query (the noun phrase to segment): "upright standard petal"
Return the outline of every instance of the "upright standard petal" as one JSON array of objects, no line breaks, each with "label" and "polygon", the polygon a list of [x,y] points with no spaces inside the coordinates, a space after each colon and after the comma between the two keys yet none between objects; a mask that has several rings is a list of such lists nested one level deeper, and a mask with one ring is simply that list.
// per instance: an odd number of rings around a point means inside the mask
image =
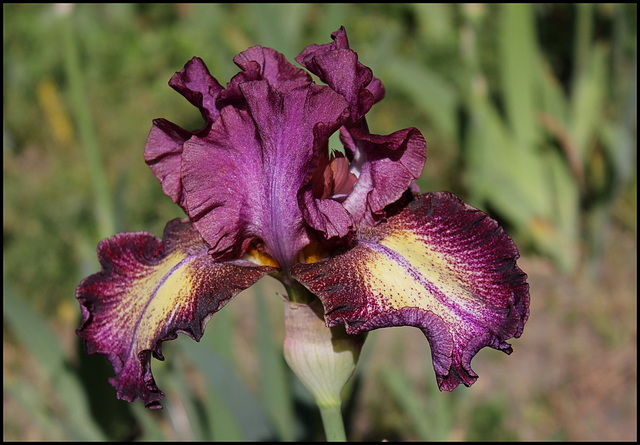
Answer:
[{"label": "upright standard petal", "polygon": [[529,313],[529,290],[525,275],[517,266],[518,251],[512,241],[493,219],[447,192],[416,196],[396,214],[377,226],[360,229],[355,247],[341,254],[310,264],[298,264],[292,270],[292,275],[320,298],[325,308],[325,319],[329,327],[344,322],[348,333],[358,333],[384,327],[408,325],[420,328],[429,341],[438,384],[441,390],[451,390],[459,384],[471,385],[478,377],[471,368],[471,360],[480,349],[487,346],[509,353],[513,350],[506,340],[521,335]]},{"label": "upright standard petal", "polygon": [[194,135],[206,130],[219,116],[219,112],[216,106],[216,101],[223,88],[209,72],[205,64],[200,58],[194,57],[186,64],[182,70],[174,74],[170,80],[169,85],[184,96],[190,102],[199,109],[205,122],[204,128],[199,131],[188,131],[164,119],[157,119],[153,121],[153,125],[147,140],[144,155],[145,160],[161,183],[164,193],[171,198],[173,202],[179,205],[187,212],[181,177],[181,158],[185,142]]},{"label": "upright standard petal", "polygon": [[[374,135],[363,129],[342,127],[340,136],[350,163],[348,172],[357,180],[349,183],[349,190],[342,195],[339,200],[317,193],[313,183],[307,186],[301,193],[300,203],[305,219],[310,226],[323,234],[326,239],[347,237],[358,226],[371,226],[376,224],[384,214],[384,209],[399,199],[421,174],[426,158],[426,143],[421,133],[415,128],[404,129],[388,135]],[[322,171],[316,171],[316,176],[322,178]],[[322,161],[318,168],[323,168]],[[325,170],[328,163],[324,162]]]},{"label": "upright standard petal", "polygon": [[219,111],[216,105],[216,101],[223,88],[219,83],[209,72],[204,62],[199,57],[194,57],[184,66],[183,70],[176,73],[169,81],[169,85],[185,97],[190,103],[199,108],[205,121],[209,123],[217,119],[219,115]]},{"label": "upright standard petal", "polygon": [[152,355],[159,360],[164,360],[161,350],[161,342],[177,338],[177,332],[185,333],[196,340],[200,339],[209,318],[239,292],[249,287],[264,275],[277,270],[272,267],[258,266],[247,261],[216,262],[207,253],[209,247],[186,220],[173,220],[166,225],[163,241],[146,232],[118,234],[101,242],[98,247],[98,256],[103,270],[84,279],[77,289],[76,296],[81,305],[83,321],[77,333],[84,340],[87,353],[106,355],[113,367],[116,375],[109,380],[117,391],[118,398],[129,401],[142,400],[149,408],[161,408],[159,401],[164,395],[157,386],[151,372],[150,360]]},{"label": "upright standard petal", "polygon": [[254,46],[235,56],[234,61],[245,73],[241,73],[233,78],[230,84],[238,84],[245,81],[267,79],[272,86],[277,87],[283,82],[288,81],[297,81],[310,82],[312,77],[305,71],[292,65],[283,55],[274,49],[258,46]]},{"label": "upright standard petal", "polygon": [[324,141],[346,120],[346,105],[343,99],[329,88],[308,82],[286,81],[275,88],[266,79],[241,83],[238,87],[246,102],[246,109],[227,106],[205,137],[193,137],[185,145],[182,161],[182,182],[185,188],[188,213],[196,228],[211,246],[213,254],[218,258],[242,257],[251,242],[260,242],[264,248],[285,270],[293,264],[299,250],[309,243],[308,227],[302,216],[297,197],[303,185],[310,182],[314,167],[316,146]]},{"label": "upright standard petal", "polygon": [[243,83],[262,80],[267,80],[272,87],[278,88],[283,82],[292,81],[311,83],[311,76],[303,70],[294,66],[280,53],[272,49],[259,46],[254,46],[234,56],[234,63],[243,70],[231,79],[226,88],[220,95],[217,101],[217,106],[220,110],[226,106],[231,105],[239,109],[247,109],[247,102],[240,88]]},{"label": "upright standard petal", "polygon": [[296,57],[296,61],[318,77],[347,100],[351,115],[351,120],[354,124],[363,117],[373,105],[384,97],[384,88],[381,82],[373,76],[371,69],[360,63],[356,52],[350,49],[345,29],[342,27],[331,35],[333,42],[323,45],[311,44]]},{"label": "upright standard petal", "polygon": [[147,140],[144,155],[145,161],[159,180],[162,186],[163,192],[168,196],[186,212],[186,206],[184,193],[181,178],[181,170],[182,154],[185,142],[194,134],[164,119],[157,119],[153,121],[153,125]]},{"label": "upright standard petal", "polygon": [[420,131],[415,128],[410,128],[397,131],[389,135],[380,135],[370,134],[367,129],[353,128],[347,131],[343,126],[341,130],[341,139],[351,160],[352,170],[357,171],[358,179],[353,190],[342,204],[360,225],[373,225],[384,212],[385,207],[397,201],[416,179],[420,177],[426,160],[426,143]]}]

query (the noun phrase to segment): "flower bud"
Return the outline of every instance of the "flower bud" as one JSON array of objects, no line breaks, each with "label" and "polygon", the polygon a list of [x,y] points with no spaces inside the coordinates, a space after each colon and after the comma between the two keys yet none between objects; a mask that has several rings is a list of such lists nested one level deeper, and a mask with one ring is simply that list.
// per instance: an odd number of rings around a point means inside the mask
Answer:
[{"label": "flower bud", "polygon": [[353,373],[357,363],[361,349],[365,339],[365,334],[349,335],[345,332],[344,326],[340,325],[330,328],[325,325],[321,302],[316,299],[309,304],[285,301],[285,327],[284,356],[290,367],[298,377],[314,396],[319,407],[340,406],[341,402],[341,390]]}]

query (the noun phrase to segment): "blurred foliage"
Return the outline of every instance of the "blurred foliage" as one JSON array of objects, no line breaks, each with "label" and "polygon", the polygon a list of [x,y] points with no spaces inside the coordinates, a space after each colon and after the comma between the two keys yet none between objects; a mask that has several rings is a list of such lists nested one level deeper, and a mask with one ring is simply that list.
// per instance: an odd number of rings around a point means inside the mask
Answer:
[{"label": "blurred foliage", "polygon": [[[420,185],[423,191],[449,189],[504,223],[522,252],[550,257],[562,274],[596,271],[613,220],[635,234],[637,203],[637,4],[526,5],[382,4],[265,4],[185,5],[159,4],[51,5],[3,4],[3,227],[4,391],[12,406],[30,416],[6,415],[4,439],[110,440],[315,440],[323,436],[310,395],[291,376],[281,357],[279,318],[260,297],[278,291],[262,283],[254,302],[247,294],[241,307],[219,312],[200,345],[182,337],[165,345],[168,363],[153,361],[154,374],[167,395],[163,412],[150,412],[139,405],[118,401],[106,378],[112,373],[106,359],[83,354],[72,331],[80,319],[73,292],[80,279],[98,270],[95,247],[100,239],[119,231],[147,230],[159,236],[166,221],[182,213],[164,194],[141,156],[152,118],[164,117],[188,129],[200,128],[202,120],[190,104],[167,86],[168,78],[193,56],[200,56],[223,85],[237,72],[232,56],[254,44],[276,48],[291,60],[308,44],[329,42],[331,33],[344,24],[352,47],[385,85],[388,96],[369,113],[371,131],[384,134],[412,125],[422,130],[428,143],[428,160]],[[498,398],[470,408],[457,392],[439,400],[433,378],[427,383],[428,404],[402,378],[402,369],[391,367],[382,374],[358,376],[352,387],[355,398],[361,377],[375,379],[390,408],[382,416],[397,423],[371,421],[371,438],[513,440],[518,432],[503,422],[508,407]],[[259,345],[248,359],[237,331]],[[263,372],[258,376],[243,367],[247,361]],[[246,307],[260,305],[259,318]],[[346,406],[348,420],[357,405]]]}]

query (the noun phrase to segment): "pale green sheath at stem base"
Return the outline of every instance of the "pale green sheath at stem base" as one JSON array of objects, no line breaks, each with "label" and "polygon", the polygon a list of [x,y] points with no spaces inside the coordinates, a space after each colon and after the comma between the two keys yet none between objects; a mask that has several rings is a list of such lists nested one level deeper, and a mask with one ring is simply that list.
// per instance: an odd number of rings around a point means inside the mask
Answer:
[{"label": "pale green sheath at stem base", "polygon": [[315,298],[309,305],[285,300],[285,330],[284,353],[287,362],[293,371],[314,396],[321,413],[327,441],[347,441],[341,411],[341,391],[355,369],[365,335],[348,335],[342,325],[329,328],[325,325],[321,302]]}]

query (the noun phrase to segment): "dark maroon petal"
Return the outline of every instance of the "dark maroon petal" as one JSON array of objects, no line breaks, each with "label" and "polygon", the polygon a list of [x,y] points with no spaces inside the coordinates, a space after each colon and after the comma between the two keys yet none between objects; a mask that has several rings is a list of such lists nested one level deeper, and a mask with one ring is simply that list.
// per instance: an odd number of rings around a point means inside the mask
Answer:
[{"label": "dark maroon petal", "polygon": [[343,238],[355,230],[355,223],[353,218],[340,202],[332,199],[320,199],[314,196],[313,188],[308,185],[299,196],[299,204],[306,222],[313,228],[322,233],[324,238],[328,239],[336,237]]},{"label": "dark maroon petal", "polygon": [[179,204],[186,212],[183,189],[181,181],[181,158],[184,144],[193,134],[164,119],[157,119],[153,121],[153,125],[146,143],[144,154],[145,161],[149,166],[155,175],[161,182],[164,193],[172,199],[174,203]]},{"label": "dark maroon petal", "polygon": [[[280,53],[272,49],[259,46],[254,46],[239,54],[234,59],[235,63],[246,72],[251,73],[247,80],[258,80],[267,79],[272,86],[277,87],[284,81],[295,81],[310,82],[311,79],[308,73],[301,69],[294,66]],[[243,77],[239,77],[231,83],[240,83]]]},{"label": "dark maroon petal", "polygon": [[529,314],[529,289],[525,275],[517,266],[518,250],[496,221],[449,193],[441,192],[417,196],[397,214],[377,226],[362,229],[358,232],[355,248],[312,264],[297,264],[291,271],[293,276],[320,298],[324,306],[328,327],[344,322],[348,333],[358,333],[384,327],[408,325],[420,328],[430,343],[439,389],[451,390],[461,383],[471,385],[478,377],[471,368],[471,360],[480,349],[487,346],[510,354],[512,350],[506,340],[520,336]]},{"label": "dark maroon petal", "polygon": [[347,131],[344,126],[341,130],[341,139],[352,158],[351,170],[357,173],[358,179],[353,190],[343,202],[344,207],[352,216],[357,223],[369,225],[373,224],[383,212],[385,207],[399,199],[405,191],[411,187],[415,179],[420,177],[426,158],[426,143],[420,131],[414,128],[410,128],[398,131],[389,135],[374,135],[361,128],[352,128]]},{"label": "dark maroon petal", "polygon": [[259,46],[254,46],[239,54],[234,58],[234,62],[243,70],[234,76],[228,84],[226,89],[220,95],[217,102],[217,106],[221,110],[224,106],[231,105],[239,109],[246,109],[247,105],[243,94],[240,89],[240,85],[247,82],[262,80],[267,80],[270,85],[277,88],[282,83],[287,81],[311,83],[311,76],[305,71],[292,65],[282,54],[272,49]]},{"label": "dark maroon petal", "polygon": [[103,270],[84,279],[77,288],[76,296],[81,306],[84,321],[77,333],[84,341],[87,353],[106,355],[113,367],[116,375],[109,380],[117,391],[118,398],[129,401],[142,400],[149,408],[160,408],[159,401],[164,395],[157,386],[152,375],[150,361],[151,356],[163,361],[161,342],[176,338],[180,331],[196,340],[200,339],[209,318],[239,292],[249,287],[264,275],[277,270],[271,267],[259,266],[247,261],[216,262],[207,253],[209,247],[187,221],[173,220],[165,228],[164,241],[146,232],[118,234],[101,242],[98,247],[98,256]]},{"label": "dark maroon petal", "polygon": [[[161,183],[163,190],[172,200],[186,211],[184,199],[184,192],[181,181],[181,157],[184,143],[193,135],[199,133],[185,130],[178,126],[164,119],[155,119],[145,147],[145,160]],[[195,57],[170,79],[169,85],[188,99],[191,103],[199,108],[205,121],[205,130],[219,115],[215,102],[217,97],[223,89],[219,84],[216,79],[211,76],[205,64],[201,59]]]},{"label": "dark maroon petal", "polygon": [[358,177],[355,184],[347,195],[339,200],[320,198],[313,190],[313,185],[307,186],[301,193],[299,202],[305,219],[310,226],[322,233],[325,239],[336,237],[342,238],[351,233],[357,225],[368,226],[376,224],[383,215],[386,207],[396,201],[409,189],[418,191],[415,181],[421,174],[426,158],[426,144],[420,132],[414,128],[405,129],[386,136],[369,134],[365,129],[353,127],[349,130],[343,126],[340,131],[347,155],[351,161],[350,172]]},{"label": "dark maroon petal", "polygon": [[204,62],[199,57],[194,57],[187,63],[181,71],[174,74],[169,83],[169,85],[181,94],[195,106],[199,108],[205,121],[209,123],[217,119],[219,112],[216,106],[216,100],[223,88],[213,76],[211,76]]},{"label": "dark maroon petal", "polygon": [[350,49],[345,31],[343,27],[332,34],[333,43],[321,45],[314,44],[309,46],[296,57],[297,61],[346,99],[349,104],[352,123],[357,122],[367,113],[374,103],[384,98],[384,88],[379,80],[373,76],[371,69],[360,63],[356,52]]}]

